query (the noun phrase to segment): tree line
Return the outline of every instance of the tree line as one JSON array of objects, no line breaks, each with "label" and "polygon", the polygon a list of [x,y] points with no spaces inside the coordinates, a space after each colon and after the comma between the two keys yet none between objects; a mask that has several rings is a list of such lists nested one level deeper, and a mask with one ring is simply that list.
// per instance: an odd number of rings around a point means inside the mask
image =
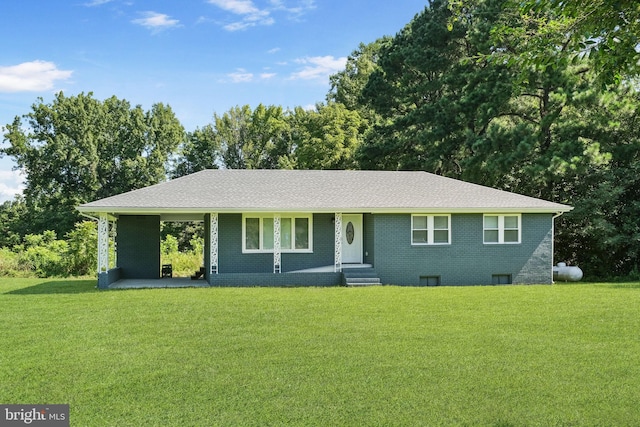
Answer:
[{"label": "tree line", "polygon": [[100,102],[91,93],[67,96],[60,92],[50,104],[38,99],[29,112],[4,127],[1,155],[11,156],[26,175],[24,195],[0,206],[0,247],[20,247],[27,236],[51,230],[63,237],[81,220],[74,208],[79,204],[209,168],[354,169],[421,170],[575,206],[574,210],[556,219],[556,259],[580,265],[589,277],[637,276],[640,250],[640,134],[638,78],[640,11],[633,1],[596,0],[583,8],[557,0],[433,0],[394,36],[359,45],[349,57],[345,69],[331,77],[328,96],[312,110],[266,105],[233,107],[200,128],[186,132],[168,105],[156,104],[148,111],[115,97]]}]

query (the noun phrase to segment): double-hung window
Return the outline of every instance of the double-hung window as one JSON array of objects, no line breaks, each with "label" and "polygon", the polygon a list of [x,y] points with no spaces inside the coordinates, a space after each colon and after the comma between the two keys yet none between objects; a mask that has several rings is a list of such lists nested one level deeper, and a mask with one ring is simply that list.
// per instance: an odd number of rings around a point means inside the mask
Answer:
[{"label": "double-hung window", "polygon": [[521,242],[521,215],[517,215],[484,215],[483,224],[484,244],[516,244]]},{"label": "double-hung window", "polygon": [[[280,219],[280,247],[282,252],[312,252],[312,215],[282,215]],[[274,220],[272,214],[266,215],[250,215],[248,214],[243,216],[243,252],[272,252],[274,248]]]},{"label": "double-hung window", "polygon": [[450,244],[451,238],[450,215],[432,215],[416,214],[412,216],[412,245],[439,245]]}]

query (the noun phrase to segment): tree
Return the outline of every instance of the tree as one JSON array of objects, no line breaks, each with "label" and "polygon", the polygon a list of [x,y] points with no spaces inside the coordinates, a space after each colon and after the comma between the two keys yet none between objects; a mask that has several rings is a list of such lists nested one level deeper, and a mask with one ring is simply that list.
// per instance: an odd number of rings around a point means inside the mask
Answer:
[{"label": "tree", "polygon": [[173,168],[171,174],[173,178],[176,178],[207,169],[217,169],[221,161],[220,142],[212,125],[208,124],[201,129],[199,128],[192,132],[188,132],[184,143],[179,147],[177,157],[174,161]]},{"label": "tree", "polygon": [[[380,50],[379,69],[372,74],[363,90],[363,98],[381,117],[368,135],[359,155],[362,166],[366,168],[401,169],[420,169],[461,178],[468,171],[463,163],[473,155],[478,138],[483,138],[494,118],[504,113],[512,91],[512,74],[505,65],[467,60],[476,52],[490,49],[489,36],[490,21],[479,19],[471,29],[459,23],[451,31],[447,26],[451,15],[444,1],[435,0]],[[482,16],[493,17],[500,9],[500,0],[486,3]]]},{"label": "tree", "polygon": [[235,107],[226,112],[222,116],[214,115],[215,136],[220,149],[220,159],[223,166],[232,169],[277,169],[290,154],[290,145],[289,128],[285,113],[280,106],[265,106],[261,104],[252,112],[251,106]]},{"label": "tree", "polygon": [[366,105],[361,100],[362,93],[369,80],[370,76],[379,69],[378,63],[380,55],[380,51],[392,41],[392,38],[386,36],[368,44],[361,43],[357,49],[352,52],[349,56],[344,70],[330,76],[330,90],[327,96],[327,101],[343,104],[349,110],[357,110],[365,117],[369,117],[368,110],[363,110]]},{"label": "tree", "polygon": [[[504,11],[492,29],[493,51],[488,54],[498,61],[518,62],[522,68],[533,68],[541,71],[558,66],[562,67],[574,60],[588,59],[601,85],[616,84],[625,79],[636,77],[640,71],[640,7],[636,0],[597,0],[586,2],[555,0],[508,0],[504,6]],[[485,0],[449,0],[449,7],[452,12],[450,27],[456,22],[466,21]]]},{"label": "tree", "polygon": [[350,111],[343,104],[332,102],[326,105],[319,104],[316,111],[310,111],[297,107],[290,118],[293,138],[295,165],[297,169],[353,169],[357,168],[355,153],[361,143],[362,126],[364,122],[357,110]]},{"label": "tree", "polygon": [[184,137],[184,130],[169,106],[155,103],[147,113],[139,106],[133,107],[126,101],[112,97],[102,102],[93,98],[92,93],[67,97],[60,91],[51,104],[45,104],[41,97],[32,107],[32,112],[17,118],[5,127],[4,142],[10,144],[0,150],[0,155],[12,156],[26,176],[26,184],[24,195],[28,213],[26,220],[32,233],[36,233],[53,228],[60,234],[70,231],[79,217],[75,210],[76,206],[82,203],[150,185],[164,180],[167,174],[167,160]]}]

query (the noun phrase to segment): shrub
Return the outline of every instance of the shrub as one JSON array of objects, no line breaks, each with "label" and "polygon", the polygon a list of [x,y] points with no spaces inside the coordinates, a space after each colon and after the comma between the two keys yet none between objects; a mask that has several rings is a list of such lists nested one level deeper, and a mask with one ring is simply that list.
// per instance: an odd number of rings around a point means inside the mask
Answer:
[{"label": "shrub", "polygon": [[68,250],[66,256],[68,264],[68,270],[70,274],[77,276],[87,275],[91,274],[95,271],[97,263],[97,227],[95,222],[91,221],[84,221],[76,224],[73,230],[67,233],[66,237],[68,244]]},{"label": "shrub", "polygon": [[0,276],[11,277],[27,277],[31,275],[29,270],[19,263],[19,255],[7,248],[0,248]]}]

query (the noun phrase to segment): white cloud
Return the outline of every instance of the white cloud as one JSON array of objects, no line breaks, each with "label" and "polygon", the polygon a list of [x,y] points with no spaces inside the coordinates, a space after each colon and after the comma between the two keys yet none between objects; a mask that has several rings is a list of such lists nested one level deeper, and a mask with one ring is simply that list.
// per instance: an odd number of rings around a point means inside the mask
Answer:
[{"label": "white cloud", "polygon": [[227,31],[237,31],[259,25],[271,25],[275,22],[268,10],[260,9],[250,0],[208,0],[209,3],[235,15],[240,15],[243,19],[223,26]]},{"label": "white cloud", "polygon": [[225,82],[238,83],[248,83],[253,82],[257,80],[268,80],[273,78],[277,76],[277,73],[264,72],[257,75],[242,68],[239,68],[234,72],[227,74],[228,80]]},{"label": "white cloud", "polygon": [[297,63],[305,66],[300,70],[291,74],[290,79],[295,80],[321,80],[326,82],[329,76],[343,70],[346,65],[347,58],[345,57],[334,58],[333,56],[319,56],[315,57],[307,57],[294,60]]},{"label": "white cloud", "polygon": [[74,71],[67,70],[59,70],[54,63],[46,61],[37,60],[35,61],[27,62],[12,66],[0,66],[0,92],[30,92],[45,91],[53,89],[56,81],[69,79]]},{"label": "white cloud", "polygon": [[14,198],[16,194],[21,194],[24,188],[24,175],[19,171],[0,171],[0,203],[10,200]]},{"label": "white cloud", "polygon": [[293,6],[287,6],[283,0],[269,0],[274,10],[283,11],[289,14],[290,18],[295,20],[310,10],[315,9],[315,0],[300,0],[294,3],[297,5]]},{"label": "white cloud", "polygon": [[296,2],[297,6],[293,7],[287,7],[282,0],[269,0],[269,6],[263,8],[257,7],[253,0],[208,0],[209,4],[216,6],[225,11],[240,17],[240,20],[223,25],[223,28],[229,31],[237,31],[260,25],[264,26],[268,26],[272,25],[276,22],[272,15],[273,12],[287,12],[292,18],[296,19],[305,12],[315,7],[313,0],[300,0]]},{"label": "white cloud", "polygon": [[262,12],[255,6],[251,0],[209,0],[208,2],[221,8],[232,13],[242,15],[249,15],[258,14]]},{"label": "white cloud", "polygon": [[84,4],[84,6],[89,7],[93,7],[98,6],[112,2],[114,0],[93,0]]},{"label": "white cloud", "polygon": [[278,47],[275,48],[271,49],[266,52],[269,54],[274,54],[280,51],[282,49]]},{"label": "white cloud", "polygon": [[151,11],[141,12],[143,17],[138,19],[130,21],[135,24],[140,25],[146,28],[151,30],[155,33],[162,31],[166,29],[172,28],[180,26],[179,20],[175,19],[171,19],[169,15],[159,13]]},{"label": "white cloud", "polygon": [[251,82],[253,79],[254,75],[251,73],[243,69],[237,69],[236,71],[227,75],[231,80],[234,83],[242,83]]}]

